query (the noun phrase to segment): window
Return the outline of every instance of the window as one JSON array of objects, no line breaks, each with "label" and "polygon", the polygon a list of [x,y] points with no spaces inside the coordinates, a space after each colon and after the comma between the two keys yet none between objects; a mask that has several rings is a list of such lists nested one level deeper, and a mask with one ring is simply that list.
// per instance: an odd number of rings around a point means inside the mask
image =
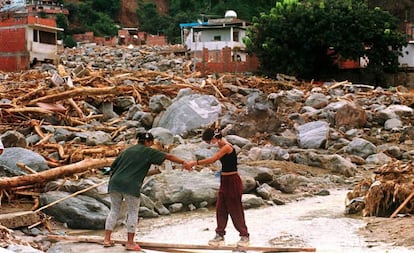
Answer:
[{"label": "window", "polygon": [[239,32],[238,31],[234,31],[233,34],[233,41],[235,42],[239,42],[240,41],[239,38]]},{"label": "window", "polygon": [[39,42],[42,43],[55,45],[56,43],[56,38],[55,33],[48,32],[44,31],[39,31]]},{"label": "window", "polygon": [[221,36],[220,35],[216,35],[213,37],[213,41],[221,41]]},{"label": "window", "polygon": [[34,42],[38,42],[38,30],[34,29],[33,32],[33,40]]}]

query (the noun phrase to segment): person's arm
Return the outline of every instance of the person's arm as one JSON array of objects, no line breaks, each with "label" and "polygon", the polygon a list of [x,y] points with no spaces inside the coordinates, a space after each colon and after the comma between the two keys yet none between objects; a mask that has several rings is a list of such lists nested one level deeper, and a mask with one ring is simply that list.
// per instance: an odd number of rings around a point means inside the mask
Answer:
[{"label": "person's arm", "polygon": [[184,169],[191,171],[193,166],[189,167],[185,165],[188,163],[184,160],[178,157],[171,154],[167,153],[165,157],[166,160],[169,160],[176,163],[182,164]]},{"label": "person's arm", "polygon": [[174,155],[168,153],[165,155],[165,159],[179,164],[184,164],[185,161],[182,159]]},{"label": "person's arm", "polygon": [[161,172],[162,171],[158,168],[152,168],[154,169],[150,169],[147,174],[147,176],[155,175],[156,174],[160,174]]},{"label": "person's arm", "polygon": [[192,162],[187,163],[187,166],[191,166],[192,167],[196,165],[203,165],[210,164],[215,162],[224,156],[224,155],[229,153],[232,152],[232,147],[229,145],[224,145],[221,149],[212,156],[211,157],[195,161],[190,161]]}]

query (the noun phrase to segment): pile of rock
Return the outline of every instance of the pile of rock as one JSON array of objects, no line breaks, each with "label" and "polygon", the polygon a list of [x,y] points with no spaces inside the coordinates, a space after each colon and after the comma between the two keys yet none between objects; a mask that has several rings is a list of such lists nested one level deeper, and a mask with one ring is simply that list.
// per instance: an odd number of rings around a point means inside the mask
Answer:
[{"label": "pile of rock", "polygon": [[[291,196],[321,194],[334,185],[358,183],[371,170],[396,160],[407,162],[414,159],[414,136],[413,117],[414,93],[403,87],[388,89],[347,82],[308,83],[281,76],[275,80],[246,73],[238,74],[216,74],[204,77],[191,70],[191,61],[185,56],[165,54],[165,49],[152,51],[148,48],[97,48],[67,49],[58,68],[46,64],[24,73],[0,73],[0,106],[2,118],[0,125],[1,137],[6,148],[0,159],[0,176],[13,177],[29,173],[16,163],[22,163],[36,173],[91,158],[97,159],[113,157],[134,141],[135,132],[145,128],[155,135],[161,148],[187,160],[201,159],[215,153],[215,148],[201,142],[199,135],[203,128],[215,123],[221,128],[238,153],[245,194],[244,203],[246,208],[269,204],[285,204]],[[218,184],[216,173],[219,164],[192,173],[171,169],[178,166],[166,163],[162,174],[149,178],[144,187],[140,216],[155,217],[173,212],[206,208],[214,203]],[[74,228],[102,229],[109,208],[106,186],[102,185],[79,196],[70,198],[43,211]],[[40,205],[45,205],[80,190],[108,179],[96,170],[72,177],[25,187],[27,191],[39,192]],[[19,189],[10,188],[8,196],[18,196]]]}]

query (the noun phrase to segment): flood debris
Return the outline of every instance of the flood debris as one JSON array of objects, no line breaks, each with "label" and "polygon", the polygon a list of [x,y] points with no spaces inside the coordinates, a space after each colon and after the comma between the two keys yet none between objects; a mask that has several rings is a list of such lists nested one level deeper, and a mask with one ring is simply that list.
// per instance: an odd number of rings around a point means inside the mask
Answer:
[{"label": "flood debris", "polygon": [[394,217],[398,214],[403,215],[414,214],[414,200],[411,198],[414,191],[414,162],[412,161],[406,162],[394,161],[380,167],[374,171],[374,176],[365,178],[354,187],[353,191],[348,193],[347,198],[349,202],[347,209],[347,213],[360,213],[364,216],[391,217]]},{"label": "flood debris", "polygon": [[[77,187],[66,183],[92,179],[103,180],[100,169],[107,167],[118,154],[132,143],[137,130],[159,130],[159,148],[170,151],[179,146],[177,155],[192,159],[210,155],[210,150],[199,143],[198,130],[207,126],[198,124],[203,119],[209,119],[210,110],[217,126],[223,127],[227,137],[236,148],[240,159],[240,170],[244,173],[246,192],[253,192],[261,185],[261,195],[254,198],[264,204],[286,204],[285,194],[302,192],[311,196],[337,184],[353,184],[353,191],[348,193],[347,213],[359,213],[365,216],[379,216],[390,217],[397,209],[399,214],[413,214],[414,199],[409,199],[413,190],[414,127],[413,122],[414,91],[402,86],[389,89],[346,81],[323,83],[302,81],[294,77],[280,74],[274,79],[249,73],[212,73],[204,77],[192,68],[194,62],[184,55],[177,56],[172,49],[140,47],[96,47],[90,48],[65,49],[58,66],[43,64],[27,71],[16,73],[0,72],[0,134],[6,148],[3,156],[17,154],[22,161],[12,165],[3,160],[0,171],[0,203],[30,203],[32,212],[41,208],[39,196],[45,192],[57,191],[72,187],[79,191]],[[171,119],[182,111],[193,113],[183,117],[193,119],[194,128],[169,130],[158,125],[168,108],[177,108],[171,115]],[[148,211],[148,215],[169,214],[168,203],[159,202],[158,206]],[[164,189],[167,194],[178,189],[165,189],[152,180],[143,194],[149,195],[157,189]],[[27,221],[25,226],[32,228],[41,225],[48,227],[48,219],[43,217],[36,220]],[[14,240],[11,229],[3,226],[0,230],[6,244]],[[200,104],[185,103],[186,109],[178,103],[179,98],[193,96],[200,100]],[[209,178],[205,176],[195,179],[191,174],[191,180],[185,181],[192,196],[191,181],[200,182]],[[215,200],[210,199],[196,208],[202,208]],[[175,186],[183,183],[177,180],[169,185]],[[216,111],[200,108],[205,104]],[[189,179],[177,172],[178,177]],[[213,174],[210,180],[217,182]],[[196,207],[194,202],[187,205]]]}]

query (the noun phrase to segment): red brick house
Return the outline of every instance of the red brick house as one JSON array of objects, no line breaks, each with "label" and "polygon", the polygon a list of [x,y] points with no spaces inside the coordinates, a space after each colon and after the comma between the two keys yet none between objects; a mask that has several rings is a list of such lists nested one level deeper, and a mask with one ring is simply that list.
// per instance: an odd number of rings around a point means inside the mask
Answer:
[{"label": "red brick house", "polygon": [[56,27],[55,14],[60,13],[67,15],[69,11],[63,7],[63,5],[54,0],[35,1],[33,0],[9,0],[0,2],[0,70],[5,71],[17,71],[29,69],[31,64],[39,61],[56,63],[58,54],[58,49],[57,32],[64,30]]},{"label": "red brick house", "polygon": [[4,13],[0,13],[0,70],[5,71],[17,71],[29,69],[31,64],[40,61],[56,63],[58,47],[57,42],[57,31],[63,31],[63,29],[57,28],[55,20],[47,18],[46,19],[33,16],[29,16],[25,13]]}]

